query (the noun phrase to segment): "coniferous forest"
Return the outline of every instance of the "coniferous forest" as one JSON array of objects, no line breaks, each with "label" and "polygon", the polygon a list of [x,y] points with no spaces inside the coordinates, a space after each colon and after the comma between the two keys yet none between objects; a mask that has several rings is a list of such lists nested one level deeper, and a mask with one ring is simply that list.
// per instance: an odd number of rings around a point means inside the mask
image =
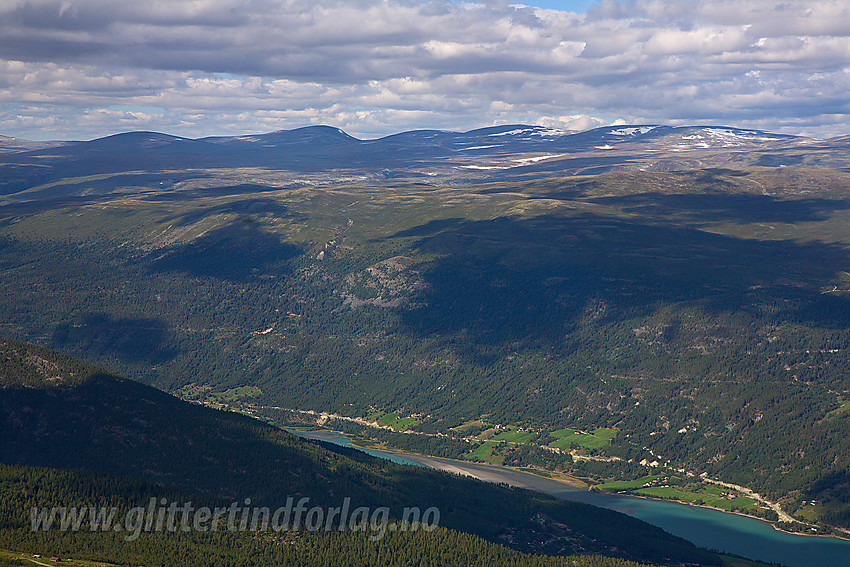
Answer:
[{"label": "coniferous forest", "polygon": [[[442,557],[434,561],[486,564],[496,560],[519,565],[559,565],[561,560],[539,558],[534,555],[607,555],[613,558],[578,558],[590,565],[628,565],[616,558],[648,562],[685,561],[713,566],[719,558],[657,528],[615,512],[415,467],[397,465],[356,451],[309,442],[248,417],[194,405],[138,383],[112,376],[61,354],[23,343],[0,342],[0,408],[3,416],[0,449],[3,496],[1,547],[130,564],[174,564],[175,556],[185,565],[256,561],[248,564],[297,564],[350,565],[396,556],[389,564],[405,564],[412,557]],[[226,508],[233,500],[276,509],[285,506],[288,497],[306,498],[310,506],[338,507],[346,497],[353,507],[386,508],[393,519],[404,519],[404,508],[438,509],[440,530],[381,531],[348,529],[341,531],[275,530],[142,532],[136,541],[111,530],[31,530],[31,508],[117,506],[119,520],[131,508],[158,501]]]}]

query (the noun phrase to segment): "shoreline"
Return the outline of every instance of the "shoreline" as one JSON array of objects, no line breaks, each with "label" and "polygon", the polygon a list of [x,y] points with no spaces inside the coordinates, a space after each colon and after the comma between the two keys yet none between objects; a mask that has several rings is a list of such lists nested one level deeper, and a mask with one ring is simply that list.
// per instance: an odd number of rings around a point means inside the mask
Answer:
[{"label": "shoreline", "polygon": [[850,541],[850,534],[846,537],[842,537],[834,534],[812,533],[788,531],[780,528],[775,522],[756,516],[703,504],[697,504],[690,502],[679,500],[662,498],[638,494],[626,493],[599,492],[603,494],[615,494],[637,498],[662,502],[670,502],[702,508],[714,510],[743,517],[761,521],[768,524],[776,531],[784,534],[809,537],[833,538],[843,541]]},{"label": "shoreline", "polygon": [[[528,467],[523,468],[491,463],[456,459],[448,457],[441,457],[380,446],[367,446],[358,444],[356,440],[341,432],[334,432],[347,437],[353,447],[400,455],[406,457],[411,457],[410,460],[420,459],[425,460],[446,461],[455,462],[461,465],[477,465],[489,467],[496,467],[522,473],[530,474],[543,479],[558,481],[572,487],[590,491],[592,485],[577,477],[561,473],[554,473],[550,476],[538,473],[536,468]],[[438,465],[428,467],[437,470],[445,470],[449,473],[450,465],[444,464]],[[473,474],[463,473],[476,478]]]},{"label": "shoreline", "polygon": [[[771,526],[775,531],[789,535],[819,538],[831,538],[842,541],[850,541],[850,534],[845,537],[832,534],[797,532],[784,530],[777,526],[775,522],[760,517],[703,504],[695,504],[691,502],[627,493],[620,494],[606,491],[593,491],[591,485],[578,479],[576,483],[572,483],[564,479],[553,476],[544,476],[529,468],[523,470],[509,466],[483,462],[465,461],[444,457],[440,457],[404,451],[392,448],[375,448],[357,444],[355,439],[345,433],[326,429],[322,430],[312,429],[301,433],[333,433],[344,437],[349,440],[350,446],[359,449],[365,449],[399,455],[428,468],[468,476],[486,482],[505,482],[477,475],[470,471],[469,467],[481,467],[527,474],[540,479],[555,481],[573,489],[604,494],[624,496],[662,502],[669,502],[703,508],[751,519],[758,520]],[[532,486],[516,484],[521,487],[540,492],[546,492]],[[451,463],[457,463],[457,467]]]}]

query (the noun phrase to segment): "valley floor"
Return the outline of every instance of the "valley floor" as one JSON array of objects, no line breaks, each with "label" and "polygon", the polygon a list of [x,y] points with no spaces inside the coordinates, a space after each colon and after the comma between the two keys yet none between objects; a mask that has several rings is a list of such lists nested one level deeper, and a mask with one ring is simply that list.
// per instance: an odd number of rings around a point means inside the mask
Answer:
[{"label": "valley floor", "polygon": [[[668,500],[758,519],[769,523],[779,531],[814,536],[833,535],[840,538],[850,538],[850,533],[836,528],[831,535],[820,533],[816,527],[793,517],[781,509],[779,503],[770,501],[747,487],[729,483],[684,469],[672,469],[677,473],[695,479],[708,489],[703,492],[688,492],[665,486],[655,487],[638,479],[621,483],[599,483],[596,490],[617,493],[626,493],[630,496],[663,500]],[[542,478],[556,480],[572,486],[584,489],[591,488],[595,484],[565,473],[553,473],[541,467],[530,466],[526,467],[505,466],[500,462],[488,459],[488,452],[479,450],[464,457],[472,461],[444,458],[390,446],[384,443],[370,441],[361,436],[353,435],[349,432],[338,432],[353,438],[356,446],[402,454],[408,459],[428,467],[473,477],[490,482],[505,482],[512,485],[516,480],[506,480],[500,469],[505,469],[530,473]],[[314,419],[316,424],[322,426],[334,420],[353,423],[366,427],[421,436],[446,437],[445,433],[424,433],[383,423],[377,419],[343,416],[333,413],[308,410],[294,410],[289,408],[247,407],[247,413],[254,414],[261,409],[274,409],[299,413]],[[543,447],[549,451],[568,454],[575,460],[613,461],[619,457],[589,455],[574,448]],[[777,520],[767,519],[729,505],[745,500],[751,509],[756,505],[776,512]],[[488,443],[509,444],[519,446],[525,443],[496,437],[497,441],[485,441],[480,447],[486,447]],[[482,437],[473,436],[458,438],[467,442],[482,442]],[[645,468],[651,475],[659,471],[658,466]],[[715,492],[714,487],[726,488],[729,492]],[[509,431],[505,426],[498,426],[503,431]],[[794,526],[796,530],[789,530],[787,526]],[[398,416],[393,416],[394,420],[398,424]],[[722,499],[722,505],[714,505]]]},{"label": "valley floor", "polygon": [[[474,478],[482,481],[507,485],[536,491],[569,499],[576,499],[575,492],[588,492],[589,485],[579,479],[571,478],[567,475],[553,475],[545,471],[526,468],[522,469],[489,463],[476,463],[462,460],[442,458],[372,446],[366,446],[354,441],[350,445],[378,453],[399,456],[425,467]],[[659,501],[672,500],[681,504],[732,514],[745,518],[759,520],[769,525],[778,532],[794,536],[807,536],[811,538],[834,538],[840,540],[850,540],[850,533],[843,531],[831,534],[821,534],[783,530],[776,523],[754,516],[714,506],[666,498],[660,498],[639,494],[630,493],[623,496]],[[333,433],[348,438],[345,434],[324,429],[314,431],[298,431],[300,435],[308,436],[312,433],[324,434]],[[749,565],[746,560],[740,559],[743,563]],[[740,487],[743,491],[749,491],[744,487]]]}]

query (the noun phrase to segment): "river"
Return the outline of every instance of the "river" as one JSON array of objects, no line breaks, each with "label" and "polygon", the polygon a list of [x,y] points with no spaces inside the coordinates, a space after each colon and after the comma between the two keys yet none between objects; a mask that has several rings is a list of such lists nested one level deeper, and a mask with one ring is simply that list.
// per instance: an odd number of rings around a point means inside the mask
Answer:
[{"label": "river", "polygon": [[711,509],[674,502],[646,499],[631,496],[591,492],[554,480],[496,465],[462,462],[418,455],[365,449],[353,446],[348,438],[341,434],[332,432],[293,432],[297,435],[355,448],[374,456],[390,460],[397,463],[428,467],[468,475],[491,482],[501,482],[542,492],[569,500],[583,502],[618,511],[650,523],[703,547],[789,567],[850,567],[850,541],[827,537],[817,537],[789,534],[777,531],[768,522]]}]

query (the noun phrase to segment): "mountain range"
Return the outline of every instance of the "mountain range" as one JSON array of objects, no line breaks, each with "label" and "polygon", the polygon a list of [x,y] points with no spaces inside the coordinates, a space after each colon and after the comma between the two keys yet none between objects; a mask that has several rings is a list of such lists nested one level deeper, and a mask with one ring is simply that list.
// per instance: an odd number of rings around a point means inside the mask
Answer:
[{"label": "mountain range", "polygon": [[530,177],[597,174],[615,171],[674,171],[704,167],[739,166],[781,166],[796,165],[833,167],[847,161],[849,145],[846,137],[822,140],[726,127],[677,127],[644,125],[600,128],[580,133],[528,125],[509,125],[479,129],[464,133],[430,130],[410,131],[373,140],[359,140],[334,127],[313,126],[264,134],[191,139],[153,132],[129,132],[83,142],[31,142],[7,137],[0,140],[2,182],[0,194],[10,195],[69,176],[81,177],[133,170],[171,170],[215,168],[269,168],[305,175],[289,179],[289,184],[347,182],[352,180],[374,182],[409,180],[472,182],[525,179]]}]

